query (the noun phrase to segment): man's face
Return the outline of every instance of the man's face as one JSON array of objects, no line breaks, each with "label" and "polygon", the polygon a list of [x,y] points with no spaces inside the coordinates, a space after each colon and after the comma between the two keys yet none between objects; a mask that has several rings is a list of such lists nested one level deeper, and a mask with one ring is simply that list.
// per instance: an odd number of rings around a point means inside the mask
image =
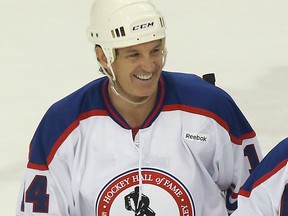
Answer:
[{"label": "man's face", "polygon": [[160,39],[156,41],[154,41],[142,44],[116,50],[117,55],[115,60],[112,65],[112,67],[116,77],[117,86],[120,94],[129,98],[137,100],[140,97],[146,97],[151,95],[157,91],[157,87],[159,78],[162,70],[163,64],[163,45]]}]

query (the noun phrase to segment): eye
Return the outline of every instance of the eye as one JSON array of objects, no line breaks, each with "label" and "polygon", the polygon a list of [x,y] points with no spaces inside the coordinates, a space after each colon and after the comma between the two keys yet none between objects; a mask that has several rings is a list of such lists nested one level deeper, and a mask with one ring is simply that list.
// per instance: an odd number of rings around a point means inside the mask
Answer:
[{"label": "eye", "polygon": [[127,58],[138,58],[140,55],[140,53],[134,52],[136,53],[132,53],[127,56]]},{"label": "eye", "polygon": [[157,49],[153,49],[151,53],[152,55],[157,56],[163,54],[163,49],[161,48],[155,48]]}]

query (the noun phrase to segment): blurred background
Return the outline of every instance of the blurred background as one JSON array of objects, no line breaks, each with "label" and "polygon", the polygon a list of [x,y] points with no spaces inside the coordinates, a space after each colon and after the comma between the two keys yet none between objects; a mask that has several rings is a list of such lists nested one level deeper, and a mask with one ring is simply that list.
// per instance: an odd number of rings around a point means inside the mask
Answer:
[{"label": "blurred background", "polygon": [[[256,132],[264,154],[288,135],[288,103],[287,99],[288,85],[288,0],[239,0],[235,1],[227,0],[182,0],[176,1],[154,0],[155,4],[165,17],[167,28],[167,39],[168,57],[165,69],[172,71],[180,71],[200,75],[212,72],[216,74],[216,85],[224,89],[232,96],[247,118]],[[0,110],[1,119],[0,124],[1,137],[0,144],[0,191],[1,215],[15,215],[15,207],[20,185],[27,162],[28,145],[39,122],[50,105],[90,81],[100,76],[98,72],[98,65],[93,52],[93,47],[86,38],[86,30],[89,20],[89,14],[92,0],[0,0],[0,97],[1,101]]]}]

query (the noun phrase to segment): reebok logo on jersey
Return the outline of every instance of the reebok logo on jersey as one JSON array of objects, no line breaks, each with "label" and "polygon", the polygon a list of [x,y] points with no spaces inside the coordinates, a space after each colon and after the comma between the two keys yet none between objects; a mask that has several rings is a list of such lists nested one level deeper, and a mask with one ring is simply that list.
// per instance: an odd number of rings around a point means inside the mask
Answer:
[{"label": "reebok logo on jersey", "polygon": [[198,134],[190,133],[186,132],[185,135],[185,137],[183,138],[195,141],[203,142],[207,142],[208,140],[208,135],[202,134]]}]

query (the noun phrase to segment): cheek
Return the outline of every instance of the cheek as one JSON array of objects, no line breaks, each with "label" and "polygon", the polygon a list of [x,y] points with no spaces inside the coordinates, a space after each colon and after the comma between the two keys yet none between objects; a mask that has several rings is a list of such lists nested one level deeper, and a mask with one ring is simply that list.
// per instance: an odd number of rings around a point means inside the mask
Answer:
[{"label": "cheek", "polygon": [[122,64],[115,64],[113,67],[114,72],[116,77],[118,77],[120,79],[129,79],[129,78],[134,70],[135,70],[135,67],[133,65],[125,63],[125,62],[120,63]]},{"label": "cheek", "polygon": [[125,65],[124,65],[120,67],[117,67],[113,68],[116,78],[117,81],[121,83],[128,82],[126,81],[130,80],[131,72],[130,74],[129,68],[125,67]]}]

